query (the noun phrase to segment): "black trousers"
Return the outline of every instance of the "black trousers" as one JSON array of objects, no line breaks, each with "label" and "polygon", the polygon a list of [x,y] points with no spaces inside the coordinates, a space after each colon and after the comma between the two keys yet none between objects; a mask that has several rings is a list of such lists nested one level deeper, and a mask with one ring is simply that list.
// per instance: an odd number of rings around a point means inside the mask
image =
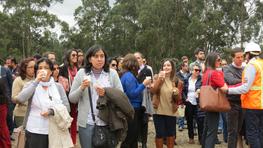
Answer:
[{"label": "black trousers", "polygon": [[32,133],[28,131],[26,131],[26,139],[25,148],[48,148],[49,143],[48,140],[48,135],[45,135]]},{"label": "black trousers", "polygon": [[246,127],[246,131],[248,142],[251,147],[252,148],[262,148],[263,146],[263,110],[256,110],[246,109],[245,116]]},{"label": "black trousers", "polygon": [[148,132],[148,127],[149,115],[145,113],[143,115],[142,125],[141,123],[140,130],[139,139],[142,143],[142,144],[146,146],[147,142]]},{"label": "black trousers", "polygon": [[227,114],[227,122],[228,138],[227,143],[228,141],[228,148],[236,148],[237,144],[237,140],[239,135],[241,135],[241,131],[243,124],[243,119],[244,121],[243,115],[244,117],[243,112],[240,104],[236,103],[231,103],[230,101],[231,109]]},{"label": "black trousers", "polygon": [[127,135],[124,141],[122,142],[121,147],[122,148],[137,148],[138,146],[138,138],[140,126],[142,124],[144,112],[142,108],[138,108],[140,109],[135,109],[134,119],[129,121],[128,122],[128,130]]},{"label": "black trousers", "polygon": [[189,102],[186,102],[185,115],[187,121],[188,133],[188,137],[191,139],[195,138],[194,137],[194,128],[193,124],[194,126],[193,120],[196,119],[197,113],[197,105],[193,105]]}]

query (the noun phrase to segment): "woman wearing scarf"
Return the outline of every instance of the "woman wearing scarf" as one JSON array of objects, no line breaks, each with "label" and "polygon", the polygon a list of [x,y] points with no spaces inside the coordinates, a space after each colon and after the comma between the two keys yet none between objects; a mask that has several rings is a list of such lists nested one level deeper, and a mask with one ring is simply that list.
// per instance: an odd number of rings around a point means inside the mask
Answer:
[{"label": "woman wearing scarf", "polygon": [[45,58],[41,58],[36,64],[35,68],[36,76],[35,80],[26,84],[22,91],[18,94],[17,99],[18,102],[23,103],[27,101],[29,105],[25,119],[26,137],[26,141],[25,148],[49,148],[49,141],[48,137],[49,131],[49,118],[54,114],[54,110],[52,109],[54,106],[64,104],[69,111],[69,105],[67,97],[65,92],[62,86],[54,81],[53,77],[51,77],[53,69],[53,65],[51,61]]},{"label": "woman wearing scarf", "polygon": [[[68,96],[72,84],[75,76],[76,76],[78,69],[78,54],[77,50],[73,49],[67,51],[63,59],[64,64],[60,67],[59,74],[59,78],[58,82],[62,84],[67,95]],[[74,145],[76,145],[77,140],[77,119],[78,113],[77,108],[77,104],[71,103],[70,104],[70,110],[71,110],[70,114],[73,119],[70,129],[70,132],[72,140]]]}]

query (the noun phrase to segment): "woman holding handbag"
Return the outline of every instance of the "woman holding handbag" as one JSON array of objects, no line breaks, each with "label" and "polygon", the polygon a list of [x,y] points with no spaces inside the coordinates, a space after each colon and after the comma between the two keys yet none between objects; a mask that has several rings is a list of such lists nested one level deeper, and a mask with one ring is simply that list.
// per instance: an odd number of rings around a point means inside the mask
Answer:
[{"label": "woman holding handbag", "polygon": [[[203,74],[202,85],[202,86],[206,85],[210,85],[211,86],[215,89],[219,88],[223,88],[226,87],[226,84],[224,80],[224,76],[222,71],[215,70],[220,67],[221,63],[221,59],[218,53],[213,52],[208,54],[206,59],[205,62],[205,69]],[[206,114],[204,121],[204,128],[202,140],[202,147],[205,148],[214,148],[215,146],[218,128],[219,116],[219,112],[211,112],[207,111]],[[210,99],[214,99],[212,98],[207,98]]]},{"label": "woman holding handbag", "polygon": [[[37,62],[35,66],[35,70],[36,76],[35,80],[28,83],[24,87],[17,97],[17,101],[21,103],[28,101],[28,107],[27,112],[25,116],[23,125],[26,130],[26,139],[25,148],[48,148],[50,140],[55,140],[53,139],[49,139],[49,127],[50,117],[54,115],[54,111],[55,110],[51,109],[57,105],[62,105],[66,106],[69,111],[70,109],[68,100],[65,92],[61,84],[54,82],[53,76],[51,77],[53,69],[53,64],[49,59],[45,58],[40,58]],[[59,139],[54,139],[57,140]]]},{"label": "woman holding handbag", "polygon": [[[105,91],[104,87],[111,87],[116,88],[123,91],[119,77],[116,71],[109,68],[109,64],[107,62],[107,55],[103,47],[99,45],[95,45],[90,47],[87,52],[85,58],[85,62],[84,67],[79,70],[73,82],[69,95],[69,99],[71,103],[78,103],[78,118],[79,134],[80,144],[82,148],[93,148],[92,141],[92,137],[94,130],[95,125],[98,126],[107,126],[107,123],[102,120],[98,117],[99,110],[96,107],[97,100],[99,99],[99,96],[105,96]],[[93,113],[92,114],[91,105],[92,103]],[[89,101],[92,100],[92,102]]]},{"label": "woman holding handbag", "polygon": [[156,110],[156,112],[153,116],[154,124],[156,132],[156,138],[155,142],[156,144],[156,148],[162,148],[163,146],[163,141],[165,137],[166,139],[166,143],[168,148],[173,148],[174,146],[175,135],[176,129],[176,114],[178,107],[182,100],[181,99],[181,94],[183,86],[183,84],[180,79],[176,77],[176,73],[175,66],[173,61],[169,59],[167,59],[163,61],[161,70],[153,84],[151,91],[154,95],[153,99],[153,105]]}]

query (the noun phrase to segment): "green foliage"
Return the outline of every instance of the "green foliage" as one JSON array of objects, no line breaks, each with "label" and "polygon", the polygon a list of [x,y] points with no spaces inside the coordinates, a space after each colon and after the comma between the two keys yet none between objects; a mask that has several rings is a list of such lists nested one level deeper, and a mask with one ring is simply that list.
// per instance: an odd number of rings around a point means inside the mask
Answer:
[{"label": "green foliage", "polygon": [[[221,52],[223,57],[228,58],[229,51],[234,45],[246,42],[253,40],[259,43],[263,41],[262,21],[263,19],[263,2],[258,0],[253,1],[247,0],[116,0],[111,8],[108,0],[82,0],[82,5],[76,9],[74,15],[77,22],[78,26],[72,28],[65,22],[58,20],[56,16],[50,14],[45,10],[54,2],[62,2],[62,0],[9,0],[4,6],[4,12],[0,14],[0,50],[7,54],[14,53],[18,55],[29,55],[35,52],[43,52],[47,50],[52,50],[56,52],[58,56],[62,56],[64,50],[60,49],[78,48],[85,49],[97,43],[105,46],[110,56],[124,55],[129,52],[140,51],[146,56],[153,67],[157,68],[161,59],[169,57],[179,59],[184,55],[190,56],[190,60],[194,60],[193,52],[197,47],[204,48],[207,52],[214,51]],[[62,28],[60,37],[50,31],[58,23]]]}]

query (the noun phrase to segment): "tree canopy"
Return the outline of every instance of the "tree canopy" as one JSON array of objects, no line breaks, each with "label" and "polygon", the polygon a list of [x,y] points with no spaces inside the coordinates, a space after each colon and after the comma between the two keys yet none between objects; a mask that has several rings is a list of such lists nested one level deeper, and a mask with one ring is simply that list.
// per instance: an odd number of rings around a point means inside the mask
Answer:
[{"label": "tree canopy", "polygon": [[[207,51],[216,51],[224,53],[238,43],[243,47],[243,43],[253,40],[259,43],[263,41],[262,25],[263,21],[263,2],[259,0],[223,0],[225,1],[212,0],[116,0],[113,6],[110,6],[108,0],[82,0],[82,5],[76,9],[74,15],[78,26],[71,27],[65,22],[59,20],[56,16],[49,13],[46,9],[55,2],[61,2],[64,0],[18,0],[4,2],[4,11],[0,13],[0,27],[2,31],[0,33],[0,50],[9,54],[14,53],[25,56],[31,55],[36,52],[42,52],[48,50],[56,51],[60,57],[65,49],[74,48],[86,49],[95,44],[102,44],[111,56],[123,55],[129,52],[139,51],[143,53],[152,64],[161,59],[166,57],[179,58],[184,55],[192,57],[194,49],[198,47],[203,48]],[[61,27],[61,34],[59,35],[51,31],[58,23]]]}]

